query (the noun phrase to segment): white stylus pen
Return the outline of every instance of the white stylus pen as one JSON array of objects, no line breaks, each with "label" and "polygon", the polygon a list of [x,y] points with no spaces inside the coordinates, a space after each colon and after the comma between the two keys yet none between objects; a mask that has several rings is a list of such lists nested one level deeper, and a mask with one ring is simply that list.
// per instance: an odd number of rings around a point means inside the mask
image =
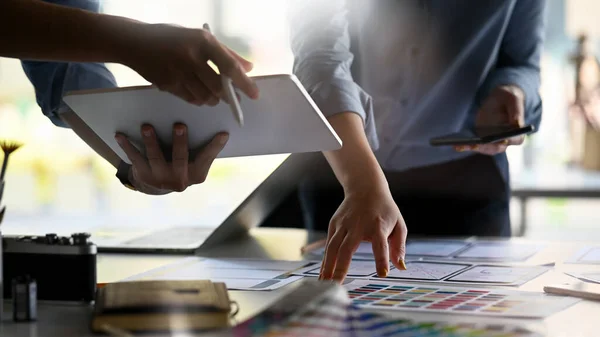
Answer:
[{"label": "white stylus pen", "polygon": [[[222,81],[222,85],[225,91],[226,97],[227,95],[227,100],[237,121],[240,126],[243,126],[244,124],[243,112],[242,111],[235,91],[231,79],[221,73],[220,76]],[[207,30],[207,31],[212,33],[209,25],[206,22],[203,26],[203,29]]]}]

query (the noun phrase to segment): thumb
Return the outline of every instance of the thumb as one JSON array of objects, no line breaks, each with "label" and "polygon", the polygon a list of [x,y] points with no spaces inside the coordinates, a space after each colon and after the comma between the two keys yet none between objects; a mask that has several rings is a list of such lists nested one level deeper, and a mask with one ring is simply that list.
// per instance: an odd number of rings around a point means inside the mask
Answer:
[{"label": "thumb", "polygon": [[406,244],[407,231],[405,226],[402,226],[401,223],[397,223],[394,229],[389,237],[389,251],[392,262],[395,267],[400,270],[407,270],[404,260],[405,260]]},{"label": "thumb", "polygon": [[509,124],[514,125],[521,128],[524,124],[524,103],[522,97],[516,90],[512,90],[507,97],[505,106],[509,123]]},{"label": "thumb", "polygon": [[189,173],[191,180],[195,184],[204,182],[213,163],[226,144],[229,138],[229,133],[222,132],[217,135],[204,147],[197,154],[194,159],[193,171]]}]

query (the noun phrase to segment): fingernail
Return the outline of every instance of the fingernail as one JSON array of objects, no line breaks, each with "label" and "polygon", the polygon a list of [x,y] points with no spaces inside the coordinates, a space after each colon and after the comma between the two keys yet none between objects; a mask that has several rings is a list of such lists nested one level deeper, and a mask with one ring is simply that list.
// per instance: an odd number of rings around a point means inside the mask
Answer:
[{"label": "fingernail", "polygon": [[175,129],[175,132],[177,136],[182,136],[184,132],[184,129],[181,127],[179,127]]},{"label": "fingernail", "polygon": [[520,127],[521,126],[521,122],[518,116],[514,118],[513,121],[516,125]]},{"label": "fingernail", "polygon": [[257,84],[253,81],[252,82],[253,90],[253,94],[251,98],[255,99],[259,98],[259,89]]},{"label": "fingernail", "polygon": [[149,137],[152,135],[152,131],[150,129],[147,129],[143,130],[143,132],[144,136]]},{"label": "fingernail", "polygon": [[218,140],[219,144],[224,145],[228,140],[228,136],[229,138],[228,134],[221,134],[218,136]]},{"label": "fingernail", "polygon": [[388,270],[385,266],[384,268],[381,268],[378,272],[378,276],[381,277],[387,277],[388,273]]},{"label": "fingernail", "polygon": [[400,259],[398,262],[398,263],[401,268],[399,269],[403,270],[407,270],[407,268],[403,259]]},{"label": "fingernail", "polygon": [[122,144],[122,139],[119,135],[115,135],[114,137],[115,139],[118,143],[118,144]]}]

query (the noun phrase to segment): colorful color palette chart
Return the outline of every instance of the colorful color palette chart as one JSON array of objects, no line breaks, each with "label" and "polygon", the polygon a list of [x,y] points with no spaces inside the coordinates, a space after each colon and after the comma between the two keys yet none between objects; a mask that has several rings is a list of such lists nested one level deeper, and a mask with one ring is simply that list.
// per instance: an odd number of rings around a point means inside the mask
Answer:
[{"label": "colorful color palette chart", "polygon": [[568,307],[579,301],[578,299],[531,292],[488,289],[477,289],[431,286],[362,280],[355,280],[344,285],[354,304],[361,307],[377,309],[449,313],[527,318],[543,318]]},{"label": "colorful color palette chart", "polygon": [[335,301],[322,301],[318,303],[313,303],[297,314],[284,321],[270,323],[251,321],[241,328],[233,329],[232,337],[256,337],[260,336],[271,337],[351,337],[415,337],[420,336],[439,337],[538,337],[542,335],[524,328],[503,324],[492,324],[454,323],[434,321],[417,321],[396,317],[390,317],[380,313],[370,312],[354,306],[343,305]]}]

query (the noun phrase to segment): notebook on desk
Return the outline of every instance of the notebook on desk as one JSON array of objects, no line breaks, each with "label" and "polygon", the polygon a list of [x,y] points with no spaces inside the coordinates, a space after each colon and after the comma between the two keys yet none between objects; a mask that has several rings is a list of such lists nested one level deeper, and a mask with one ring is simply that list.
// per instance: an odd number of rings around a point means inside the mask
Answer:
[{"label": "notebook on desk", "polygon": [[218,329],[228,327],[233,306],[224,283],[214,283],[208,280],[196,281],[137,281],[112,283],[97,290],[91,324],[92,332],[105,332],[115,329],[127,331],[180,331]]}]

